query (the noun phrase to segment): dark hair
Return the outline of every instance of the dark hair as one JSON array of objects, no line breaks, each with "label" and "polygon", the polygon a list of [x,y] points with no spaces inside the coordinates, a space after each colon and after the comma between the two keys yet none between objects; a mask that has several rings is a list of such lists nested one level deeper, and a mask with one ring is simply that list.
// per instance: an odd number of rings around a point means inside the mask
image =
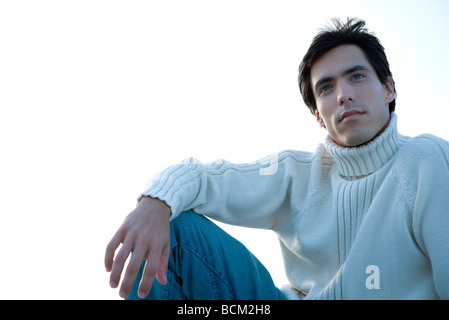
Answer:
[{"label": "dark hair", "polygon": [[[384,49],[379,40],[374,34],[369,32],[365,27],[365,21],[353,18],[348,18],[345,24],[338,18],[332,19],[333,26],[322,29],[315,37],[312,42],[299,67],[299,72],[298,81],[301,94],[305,103],[312,113],[317,108],[311,81],[311,70],[313,63],[327,52],[336,47],[347,44],[351,44],[356,45],[362,49],[367,59],[373,67],[377,76],[382,83],[386,83],[392,75]],[[390,113],[395,110],[395,99],[388,104]]]}]

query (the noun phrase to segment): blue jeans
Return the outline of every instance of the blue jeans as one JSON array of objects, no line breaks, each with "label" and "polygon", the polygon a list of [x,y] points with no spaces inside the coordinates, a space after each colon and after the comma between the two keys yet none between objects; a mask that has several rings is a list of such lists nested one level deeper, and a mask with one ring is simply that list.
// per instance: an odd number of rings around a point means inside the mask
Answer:
[{"label": "blue jeans", "polygon": [[[285,299],[283,293],[275,286],[269,273],[256,257],[238,241],[208,219],[191,211],[187,211],[182,213],[170,223],[171,238],[170,243],[171,249],[167,275],[168,285],[161,285],[155,278],[151,291],[145,300],[178,300],[182,299],[199,300],[272,300]],[[139,284],[145,264],[144,262],[128,299],[140,299],[137,294]]]}]

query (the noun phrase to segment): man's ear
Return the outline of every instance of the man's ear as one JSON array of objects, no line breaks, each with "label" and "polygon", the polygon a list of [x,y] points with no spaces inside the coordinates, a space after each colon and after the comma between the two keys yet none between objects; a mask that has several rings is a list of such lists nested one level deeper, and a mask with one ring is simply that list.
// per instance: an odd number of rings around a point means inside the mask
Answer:
[{"label": "man's ear", "polygon": [[316,118],[318,123],[319,123],[320,127],[325,128],[326,128],[323,120],[318,110],[316,108],[313,112],[313,113]]},{"label": "man's ear", "polygon": [[384,85],[385,93],[385,101],[386,105],[387,105],[393,101],[395,98],[396,100],[395,87],[394,82],[391,76],[390,75],[387,79],[387,80]]}]

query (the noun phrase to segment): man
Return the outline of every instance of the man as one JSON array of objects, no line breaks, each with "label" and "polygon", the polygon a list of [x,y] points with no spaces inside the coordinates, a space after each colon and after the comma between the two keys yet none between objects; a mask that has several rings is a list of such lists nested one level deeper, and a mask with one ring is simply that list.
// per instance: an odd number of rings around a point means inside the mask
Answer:
[{"label": "man", "polygon": [[[365,29],[363,20],[349,19],[345,24],[336,20],[333,27],[322,31],[315,37],[300,66],[299,85],[305,102],[321,126],[327,128],[328,136],[315,152],[285,151],[278,154],[266,170],[268,160],[250,164],[235,164],[220,162],[205,165],[193,160],[167,168],[152,180],[135,210],[129,214],[107,247],[105,259],[106,270],[111,271],[110,285],[117,288],[127,257],[132,253],[120,290],[121,297],[163,299],[449,299],[449,143],[430,134],[412,138],[398,134],[395,108],[396,90],[384,49],[377,38]],[[279,235],[289,285],[281,290],[275,287],[268,272],[250,252],[201,214],[230,224],[274,230]],[[115,252],[121,243],[121,248],[114,259]]]}]

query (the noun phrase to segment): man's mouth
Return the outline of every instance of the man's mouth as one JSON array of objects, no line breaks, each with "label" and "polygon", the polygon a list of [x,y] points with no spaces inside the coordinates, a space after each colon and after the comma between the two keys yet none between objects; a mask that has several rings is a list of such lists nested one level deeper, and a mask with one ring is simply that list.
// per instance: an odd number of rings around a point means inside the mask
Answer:
[{"label": "man's mouth", "polygon": [[357,119],[358,118],[362,115],[364,114],[364,112],[357,110],[353,109],[351,110],[345,111],[339,118],[339,122],[343,122]]}]

